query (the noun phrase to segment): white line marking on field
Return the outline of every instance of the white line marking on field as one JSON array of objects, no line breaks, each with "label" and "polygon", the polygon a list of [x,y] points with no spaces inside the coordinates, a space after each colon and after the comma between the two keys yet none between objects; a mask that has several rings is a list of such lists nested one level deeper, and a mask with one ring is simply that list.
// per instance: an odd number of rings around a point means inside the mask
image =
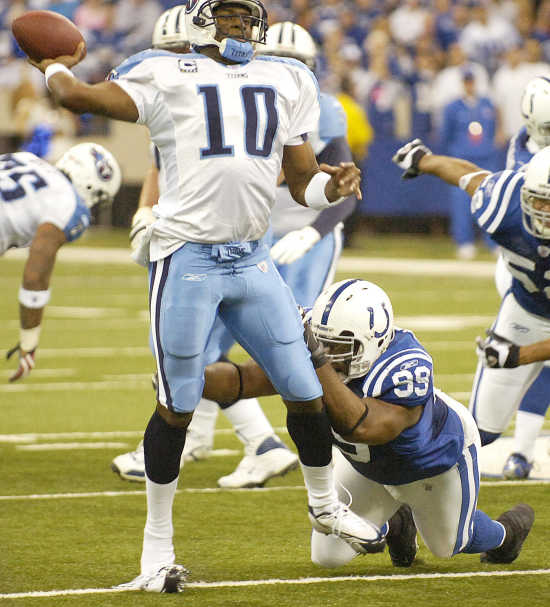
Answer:
[{"label": "white line marking on field", "polygon": [[77,450],[91,449],[123,449],[128,447],[128,443],[118,442],[70,442],[68,443],[45,443],[22,445],[17,445],[15,449],[25,451],[49,451],[70,450],[79,449]]},{"label": "white line marking on field", "polygon": [[[356,256],[343,256],[338,263],[337,270],[344,272],[368,272],[380,274],[398,274],[455,277],[493,278],[495,269],[495,261],[466,261],[431,259],[415,259],[413,264],[409,259],[368,257]],[[119,264],[134,264],[130,257],[130,250],[117,248],[71,247],[63,247],[57,255],[57,262],[104,264],[108,263]],[[26,259],[29,252],[25,249],[13,249],[5,252],[4,259]]]},{"label": "white line marking on field", "polygon": [[150,387],[151,384],[150,379],[146,381],[144,380],[125,381],[127,380],[115,381],[70,382],[12,384],[4,385],[0,385],[0,392],[35,392],[76,391],[85,391],[92,390],[96,391],[109,390],[141,390],[146,387]]},{"label": "white line marking on field", "polygon": [[[15,501],[38,500],[63,499],[97,498],[104,497],[117,497],[145,495],[145,490],[135,490],[133,491],[116,491],[69,493],[43,494],[11,495],[0,495],[0,501]],[[182,494],[215,494],[231,492],[243,492],[247,493],[256,492],[265,493],[287,491],[304,491],[305,487],[302,484],[297,486],[279,486],[248,488],[236,488],[236,489],[212,487],[213,488],[188,488],[178,489],[175,493]],[[481,481],[481,486],[488,487],[519,486],[543,486],[550,485],[550,480],[531,480],[512,481]]]},{"label": "white line marking on field", "polygon": [[129,346],[125,347],[87,347],[65,348],[39,348],[39,354],[40,358],[89,358],[120,357],[135,357],[150,356],[152,359],[152,354],[150,348],[145,346]]},{"label": "white line marking on field", "polygon": [[[291,579],[274,578],[270,579],[230,581],[206,582],[188,582],[185,588],[192,589],[225,588],[240,587],[250,587],[272,585],[305,585],[350,582],[391,582],[402,581],[458,579],[476,577],[500,577],[523,576],[546,575],[550,574],[550,569],[535,569],[537,570],[472,571],[468,572],[382,575],[362,576],[314,577]],[[96,588],[41,591],[0,594],[0,599],[33,598],[42,598],[58,596],[113,593],[137,591],[124,588],[114,587],[112,588]]]},{"label": "white line marking on field", "polygon": [[[404,316],[396,318],[396,325],[405,327],[410,330],[441,331],[451,331],[474,327],[485,327],[492,324],[495,315],[420,315],[418,316]],[[471,346],[473,351],[475,346],[472,341]]]},{"label": "white line marking on field", "polygon": [[124,318],[127,313],[126,308],[116,308],[112,307],[108,308],[102,307],[88,307],[66,306],[48,306],[47,311],[47,317],[58,318],[89,319],[98,318],[117,317]]},{"label": "white line marking on field", "polygon": [[[117,431],[73,432],[47,433],[0,434],[0,443],[10,443],[33,442],[40,440],[83,439],[128,438],[143,437],[143,430],[136,430],[134,431]],[[214,430],[214,435],[228,435],[234,433],[234,429],[224,428]],[[274,430],[278,433],[287,433],[286,427],[275,427]]]},{"label": "white line marking on field", "polygon": [[[74,376],[76,373],[76,369],[72,368],[65,368],[51,369],[42,368],[38,369],[34,369],[32,374],[33,378],[50,378],[65,377]],[[0,377],[8,377],[13,374],[14,370],[0,370]]]}]

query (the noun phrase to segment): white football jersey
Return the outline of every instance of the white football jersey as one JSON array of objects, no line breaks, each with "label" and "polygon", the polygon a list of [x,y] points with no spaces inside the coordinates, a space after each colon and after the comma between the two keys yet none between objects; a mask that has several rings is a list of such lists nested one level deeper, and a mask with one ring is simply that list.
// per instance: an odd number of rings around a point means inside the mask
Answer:
[{"label": "white football jersey", "polygon": [[245,64],[225,65],[200,54],[179,55],[163,51],[149,50],[129,58],[110,77],[127,92],[135,103],[139,113],[138,123],[148,126],[153,144],[158,148],[162,167],[159,202],[154,211],[158,218],[153,231],[150,254],[151,262],[163,258],[181,246],[183,242],[219,243],[260,239],[267,230],[285,145],[300,145],[306,134],[316,129],[319,119],[318,85],[311,71],[303,64],[293,59],[265,56],[258,57]]},{"label": "white football jersey", "polygon": [[33,154],[26,152],[0,155],[0,255],[10,248],[17,248],[29,246],[40,224],[50,223],[63,230],[68,241],[78,238],[90,223],[90,212],[78,195],[69,180],[56,168]]}]

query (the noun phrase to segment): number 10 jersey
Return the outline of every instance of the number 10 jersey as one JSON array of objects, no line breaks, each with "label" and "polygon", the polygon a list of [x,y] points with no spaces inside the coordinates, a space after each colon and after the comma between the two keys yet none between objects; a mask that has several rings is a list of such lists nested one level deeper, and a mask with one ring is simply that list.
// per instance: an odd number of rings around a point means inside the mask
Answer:
[{"label": "number 10 jersey", "polygon": [[302,145],[307,134],[317,128],[319,117],[318,86],[314,76],[306,66],[296,60],[276,57],[258,57],[245,64],[227,65],[196,53],[184,55],[150,50],[131,57],[112,73],[111,77],[133,100],[139,112],[138,122],[147,126],[153,143],[158,148],[163,169],[160,200],[154,211],[158,218],[151,243],[151,260],[155,261],[170,254],[185,242],[217,243],[256,240],[266,233],[275,196],[277,179],[280,172],[284,145]]}]

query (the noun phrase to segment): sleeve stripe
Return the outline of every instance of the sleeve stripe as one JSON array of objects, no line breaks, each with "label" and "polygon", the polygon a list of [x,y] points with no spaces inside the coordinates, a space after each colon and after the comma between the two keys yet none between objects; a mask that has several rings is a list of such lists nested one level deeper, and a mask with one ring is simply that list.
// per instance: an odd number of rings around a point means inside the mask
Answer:
[{"label": "sleeve stripe", "polygon": [[428,361],[433,364],[430,356],[423,350],[419,348],[412,348],[397,353],[389,360],[384,360],[374,367],[373,371],[369,374],[369,378],[363,387],[364,393],[367,394],[371,385],[374,384],[374,393],[378,393],[384,380],[387,376],[389,372],[394,370],[397,365],[401,364],[405,361],[417,358]]},{"label": "sleeve stripe", "polygon": [[515,159],[516,149],[518,145],[518,134],[516,133],[510,142],[509,145],[506,157],[506,169],[513,169],[515,164]]},{"label": "sleeve stripe", "polygon": [[519,181],[523,179],[523,174],[516,173],[508,183],[503,196],[501,204],[495,217],[491,224],[486,229],[489,234],[492,234],[499,226],[508,208],[510,201]]},{"label": "sleeve stripe", "polygon": [[500,193],[506,182],[510,179],[513,174],[512,171],[507,170],[502,172],[502,175],[498,178],[485,211],[481,214],[478,220],[479,225],[482,227],[487,223],[497,208],[499,203]]}]

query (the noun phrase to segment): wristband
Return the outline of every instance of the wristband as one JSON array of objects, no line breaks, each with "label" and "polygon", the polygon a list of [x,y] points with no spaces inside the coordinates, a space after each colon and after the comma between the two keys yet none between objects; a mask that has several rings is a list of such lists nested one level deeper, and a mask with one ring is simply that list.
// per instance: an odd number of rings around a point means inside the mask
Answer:
[{"label": "wristband", "polygon": [[20,329],[20,339],[19,344],[21,352],[32,352],[38,346],[41,329],[41,325],[39,325],[31,329]]},{"label": "wristband", "polygon": [[484,170],[479,171],[466,174],[459,178],[458,185],[461,190],[466,190],[472,178],[484,174],[489,175],[490,173]]},{"label": "wristband", "polygon": [[35,309],[42,308],[49,302],[51,293],[49,289],[41,291],[28,290],[23,287],[20,287],[19,292],[19,302],[23,305],[28,308]]},{"label": "wristband", "polygon": [[44,74],[45,78],[46,87],[51,91],[48,83],[50,78],[57,73],[62,72],[74,78],[74,74],[64,65],[60,63],[53,63],[48,66],[45,70]]},{"label": "wristband", "polygon": [[322,210],[341,202],[347,197],[342,197],[332,202],[329,201],[325,193],[325,188],[326,184],[331,178],[331,176],[323,172],[318,172],[310,180],[305,190],[304,196],[307,206],[316,210]]}]

